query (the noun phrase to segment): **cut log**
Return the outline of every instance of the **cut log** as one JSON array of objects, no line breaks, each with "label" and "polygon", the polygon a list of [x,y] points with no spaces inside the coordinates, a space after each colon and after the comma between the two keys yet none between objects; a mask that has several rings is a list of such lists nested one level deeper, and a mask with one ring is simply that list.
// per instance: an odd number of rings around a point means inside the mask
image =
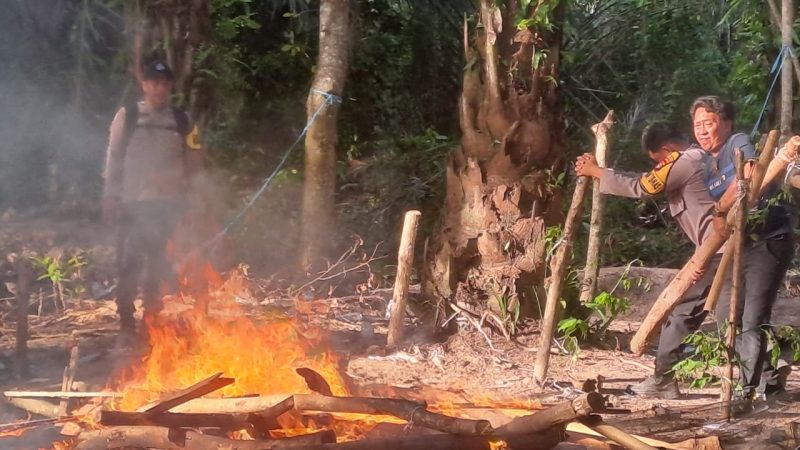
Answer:
[{"label": "cut log", "polygon": [[605,437],[615,442],[629,450],[657,450],[657,448],[643,442],[634,436],[629,434],[614,426],[605,423],[600,416],[595,415],[591,415],[581,419],[581,422],[593,430]]},{"label": "cut log", "polygon": [[489,421],[456,418],[428,411],[425,404],[407,400],[378,398],[356,397],[330,397],[315,395],[294,395],[294,408],[299,411],[336,412],[391,415],[408,421],[410,425],[414,425],[458,435],[475,436],[484,436],[492,433],[493,429]]},{"label": "cut log", "polygon": [[605,402],[603,396],[595,391],[583,395],[571,401],[558,404],[544,409],[533,414],[516,418],[497,430],[497,434],[526,434],[539,432],[563,425],[594,413],[602,412]]},{"label": "cut log", "polygon": [[233,383],[235,379],[229,378],[223,378],[220,372],[166,397],[151,405],[147,405],[140,409],[144,412],[155,414],[168,411],[174,407],[222,388]]},{"label": "cut log", "polygon": [[43,400],[28,398],[23,398],[5,397],[6,402],[16,407],[37,415],[52,418],[58,417],[59,405]]},{"label": "cut log", "polygon": [[276,395],[247,397],[225,398],[196,398],[175,407],[170,410],[171,412],[190,413],[220,413],[224,414],[247,413],[253,413],[268,410],[287,400],[287,394]]},{"label": "cut log", "polygon": [[[777,146],[780,134],[777,130],[772,130],[768,135],[757,163],[757,167],[753,172],[750,184],[750,191],[748,197],[748,205],[754,205],[758,200],[756,187],[761,185],[766,175],[770,160],[769,151]],[[724,253],[716,273],[704,307],[704,311],[713,311],[715,307],[733,261],[733,247],[729,245],[725,249]]]},{"label": "cut log", "polygon": [[413,263],[416,234],[421,213],[417,211],[407,211],[405,216],[398,255],[397,271],[394,285],[393,300],[390,304],[390,320],[388,330],[387,347],[396,347],[402,339],[409,284]]},{"label": "cut log", "polygon": [[[659,296],[633,337],[630,344],[631,351],[638,356],[644,354],[650,341],[675,306],[682,300],[683,296],[693,283],[691,275],[699,269],[705,268],[711,259],[728,239],[720,236],[716,232],[712,232],[686,264]],[[781,174],[788,167],[788,162],[778,159],[773,159],[775,154],[774,150],[765,147],[763,157],[770,161],[760,187],[753,194],[756,198],[760,197],[761,191]],[[758,172],[761,167],[759,163],[755,168],[752,176],[756,178],[762,176]],[[728,215],[728,222],[732,223],[735,211],[731,210]]]},{"label": "cut log", "polygon": [[[632,435],[631,436],[644,443],[653,447],[659,448],[681,450],[721,450],[721,446],[718,437],[714,436],[690,439],[677,443],[669,443],[648,437]],[[567,425],[567,432],[584,434],[596,436],[602,436],[600,433],[579,422],[574,422]]]},{"label": "cut log", "polygon": [[203,450],[215,448],[231,450],[262,450],[304,447],[331,442],[335,442],[335,436],[332,431],[328,430],[312,434],[276,440],[234,440],[214,436],[204,435],[194,431],[188,431],[161,427],[143,426],[141,427],[115,427],[98,431],[82,432],[78,438],[78,443],[75,450],[97,450],[127,448],[144,448],[167,449],[179,448],[193,450]]},{"label": "cut log", "polygon": [[[581,283],[580,302],[585,303],[591,301],[596,294],[600,262],[600,244],[603,228],[603,220],[605,196],[601,193],[599,188],[600,184],[599,179],[593,179],[592,204],[589,235],[587,247],[587,257],[583,273],[583,278]],[[607,167],[608,139],[608,134],[613,124],[613,110],[608,112],[604,120],[593,127],[597,142],[595,152],[595,157],[599,166]]]},{"label": "cut log", "polygon": [[[550,283],[548,287],[544,314],[542,318],[539,347],[534,368],[534,379],[542,388],[545,382],[549,364],[551,345],[556,325],[562,292],[565,280],[565,274],[571,258],[573,241],[576,233],[580,226],[583,209],[584,198],[589,181],[588,177],[578,177],[571,203],[564,226],[562,238],[554,256],[551,267]],[[597,139],[596,152],[607,145],[607,133],[610,126],[613,122],[613,112],[609,111],[603,121],[593,126],[593,130]]]}]

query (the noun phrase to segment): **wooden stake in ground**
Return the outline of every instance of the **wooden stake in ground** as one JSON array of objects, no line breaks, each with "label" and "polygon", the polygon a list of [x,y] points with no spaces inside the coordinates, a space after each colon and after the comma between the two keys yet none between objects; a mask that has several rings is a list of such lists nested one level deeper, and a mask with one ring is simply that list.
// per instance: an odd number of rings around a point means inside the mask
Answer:
[{"label": "wooden stake in ground", "polygon": [[[591,221],[587,249],[587,258],[583,273],[583,280],[581,284],[580,303],[590,302],[596,294],[600,259],[600,244],[603,228],[603,220],[605,197],[599,190],[599,179],[593,179]],[[593,127],[597,140],[595,156],[599,167],[607,167],[608,139],[608,133],[613,123],[613,110],[608,112],[604,120]],[[599,127],[606,128],[600,132]]]},{"label": "wooden stake in ground", "polygon": [[[792,74],[793,66],[786,60],[790,57],[786,54],[782,52],[781,57],[785,58],[781,71],[781,100],[780,117],[781,123],[780,127],[782,141],[787,140],[792,134],[793,104],[793,83]],[[788,52],[793,46],[793,28],[795,13],[794,0],[782,0],[781,15],[781,39],[783,52]]]},{"label": "wooden stake in ground", "polygon": [[[754,170],[749,186],[748,205],[753,205],[758,201],[758,197],[754,195],[759,191],[757,188],[762,183],[768,167],[770,158],[769,154],[777,145],[780,134],[777,130],[773,130],[769,133],[762,150],[757,165],[757,169]],[[713,311],[717,302],[733,260],[733,246],[729,245],[725,249],[722,259],[718,267],[708,295],[706,299],[704,311]]]},{"label": "wooden stake in ground", "polygon": [[28,327],[29,291],[32,275],[32,269],[30,263],[30,254],[26,251],[22,251],[16,257],[15,265],[17,271],[16,300],[16,339],[15,362],[15,374],[18,379],[26,378],[29,372],[28,360],[27,343],[29,335]]},{"label": "wooden stake in ground", "polygon": [[[583,210],[583,203],[587,187],[589,182],[588,177],[579,177],[576,184],[571,203],[564,226],[562,238],[557,245],[556,253],[552,260],[550,281],[548,289],[544,314],[541,323],[540,343],[534,369],[534,380],[542,386],[546,378],[549,362],[551,344],[558,316],[559,304],[563,287],[566,270],[569,264],[575,232],[579,228]],[[593,127],[597,140],[597,146],[607,145],[606,134],[610,123],[613,114],[610,110],[605,119]]]},{"label": "wooden stake in ground", "polygon": [[[683,296],[693,283],[692,276],[697,270],[705,268],[711,259],[728,239],[712,232],[659,296],[633,337],[630,346],[632,352],[640,357],[646,350],[649,342],[675,306],[680,302]],[[770,149],[765,148],[766,154],[762,156],[770,161],[758,191],[752,194],[755,198],[759,197],[764,188],[785,171],[789,164],[785,159],[773,159],[775,152]],[[729,212],[727,219],[729,224],[733,222],[736,207]],[[757,178],[760,167],[757,165],[752,176]],[[797,155],[790,155],[790,159]]]},{"label": "wooden stake in ground", "polygon": [[732,292],[730,300],[728,326],[726,337],[727,364],[726,364],[721,393],[724,411],[723,412],[725,420],[731,420],[731,411],[733,390],[733,368],[735,352],[735,340],[737,325],[737,313],[738,305],[741,299],[743,268],[743,262],[744,230],[746,225],[747,207],[747,197],[748,181],[744,179],[744,160],[741,151],[737,151],[736,159],[738,163],[737,172],[738,184],[736,217],[731,245],[733,249],[733,263]]},{"label": "wooden stake in ground", "polygon": [[[73,340],[70,352],[70,356],[68,364],[64,370],[62,381],[62,392],[70,392],[76,375],[77,364],[79,357],[79,348],[76,334],[73,330],[72,338]],[[59,408],[59,416],[65,416],[68,410],[70,399],[68,398],[64,398],[60,401]]]},{"label": "wooden stake in ground", "polygon": [[413,263],[416,234],[421,213],[414,210],[406,212],[404,222],[398,255],[397,271],[394,286],[393,301],[391,305],[387,344],[390,348],[398,345],[402,338],[404,329],[403,325],[404,321],[410,278]]}]

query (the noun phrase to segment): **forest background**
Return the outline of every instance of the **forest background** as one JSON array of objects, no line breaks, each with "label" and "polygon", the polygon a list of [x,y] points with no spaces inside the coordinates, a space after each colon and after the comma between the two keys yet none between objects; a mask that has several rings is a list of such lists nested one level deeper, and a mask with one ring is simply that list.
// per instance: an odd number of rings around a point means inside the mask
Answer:
[{"label": "forest background", "polygon": [[[130,72],[134,32],[139,29],[194,27],[193,50],[187,64],[187,79],[174,99],[200,121],[208,162],[221,200],[215,214],[221,225],[231,218],[272,171],[306,124],[306,100],[315,68],[319,33],[319,1],[192,0],[1,0],[0,27],[0,214],[5,221],[44,216],[57,222],[76,217],[98,218],[107,128],[116,109],[139,94]],[[381,242],[380,255],[395,252],[404,210],[422,210],[421,238],[433,232],[443,204],[446,155],[459,143],[458,102],[464,70],[471,64],[463,55],[463,21],[476,24],[476,4],[469,0],[352,0],[352,45],[349,72],[338,122],[339,141],[336,162],[335,247],[347,248],[357,234],[369,249]],[[739,110],[737,128],[748,133],[760,113],[771,81],[770,69],[780,49],[780,33],[763,0],[580,0],[565,2],[559,85],[564,104],[566,162],[595,146],[589,126],[600,121],[608,109],[616,110],[610,165],[640,171],[650,164],[638,148],[642,126],[656,119],[675,120],[690,134],[688,106],[697,95],[720,94],[735,101]],[[303,151],[299,148],[242,222],[230,234],[235,261],[248,262],[258,273],[269,274],[295,264],[298,253],[303,182]],[[693,249],[670,220],[663,201],[608,199],[606,232],[601,251],[603,266],[622,265],[636,259],[649,266],[679,267]],[[761,131],[777,124],[777,107],[770,101]],[[146,53],[163,53],[167,41],[150,40]],[[211,13],[206,17],[192,17],[189,4]],[[171,17],[173,24],[157,23],[158,16]],[[390,284],[392,269],[387,267],[384,277]],[[561,187],[573,182],[568,174]]]}]

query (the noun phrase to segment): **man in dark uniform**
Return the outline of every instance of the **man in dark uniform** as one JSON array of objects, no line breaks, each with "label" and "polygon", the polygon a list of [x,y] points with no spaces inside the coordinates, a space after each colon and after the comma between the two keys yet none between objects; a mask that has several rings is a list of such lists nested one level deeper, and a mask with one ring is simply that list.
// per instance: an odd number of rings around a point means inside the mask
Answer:
[{"label": "man in dark uniform", "polygon": [[[577,175],[598,178],[600,191],[606,194],[635,198],[648,198],[662,193],[666,195],[670,212],[682,230],[697,247],[712,233],[715,225],[720,227],[722,220],[713,217],[714,203],[705,184],[705,167],[708,156],[700,149],[689,149],[689,141],[674,125],[666,123],[654,123],[645,129],[642,136],[642,148],[657,165],[648,173],[625,173],[599,167],[593,154],[586,154],[578,158],[576,165]],[[672,312],[662,327],[657,352],[654,374],[632,388],[637,394],[672,399],[679,397],[679,390],[671,372],[673,366],[680,360],[685,337],[698,329],[706,316],[704,305],[720,259],[718,253],[705,271],[695,274],[696,281],[684,296],[682,301]]]},{"label": "man in dark uniform", "polygon": [[123,338],[132,337],[135,331],[134,302],[141,275],[144,307],[147,315],[156,315],[161,308],[160,283],[172,271],[166,259],[166,245],[184,209],[188,186],[200,167],[202,158],[196,128],[184,111],[171,107],[169,103],[172,85],[172,72],[165,63],[156,62],[142,68],[140,84],[143,92],[143,100],[119,109],[111,125],[106,160],[103,206],[104,221],[118,226],[119,238],[117,252],[119,276],[116,294]]},{"label": "man in dark uniform", "polygon": [[[771,314],[779,288],[791,261],[794,251],[791,212],[785,201],[781,200],[779,182],[775,182],[762,195],[757,210],[749,216],[744,251],[744,284],[743,301],[738,305],[737,326],[741,329],[735,346],[740,359],[740,382],[742,390],[738,393],[743,400],[779,393],[785,389],[771,364],[766,350],[768,341],[765,333],[770,329]],[[715,203],[715,216],[725,216],[735,202],[736,184],[735,149],[741,149],[746,160],[756,158],[755,149],[745,134],[733,133],[735,114],[733,105],[715,96],[705,96],[695,100],[691,108],[695,137],[700,147],[710,155],[705,175],[706,184]],[[721,296],[716,312],[718,324],[724,323],[728,316],[730,296]]]}]

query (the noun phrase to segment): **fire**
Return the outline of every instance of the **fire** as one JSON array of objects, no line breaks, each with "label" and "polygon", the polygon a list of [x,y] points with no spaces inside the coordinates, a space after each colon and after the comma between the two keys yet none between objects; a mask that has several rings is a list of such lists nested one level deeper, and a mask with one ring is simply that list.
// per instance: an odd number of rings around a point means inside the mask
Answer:
[{"label": "fire", "polygon": [[[257,324],[246,315],[236,302],[237,298],[249,296],[246,278],[240,269],[221,284],[213,273],[206,277],[209,293],[199,298],[181,297],[184,303],[193,303],[194,307],[183,312],[175,319],[160,317],[147,319],[150,343],[149,353],[142,362],[127,369],[114,383],[124,395],[115,406],[122,410],[132,410],[156,400],[165,393],[183,388],[218,372],[235,379],[234,383],[210,395],[229,397],[255,394],[266,395],[310,393],[304,379],[295,372],[296,368],[307,367],[322,375],[329,384],[334,395],[348,395],[348,390],[340,371],[338,359],[325,344],[325,337],[319,330],[303,326],[287,317],[279,317]],[[290,425],[306,428],[304,424],[295,423]]]}]

